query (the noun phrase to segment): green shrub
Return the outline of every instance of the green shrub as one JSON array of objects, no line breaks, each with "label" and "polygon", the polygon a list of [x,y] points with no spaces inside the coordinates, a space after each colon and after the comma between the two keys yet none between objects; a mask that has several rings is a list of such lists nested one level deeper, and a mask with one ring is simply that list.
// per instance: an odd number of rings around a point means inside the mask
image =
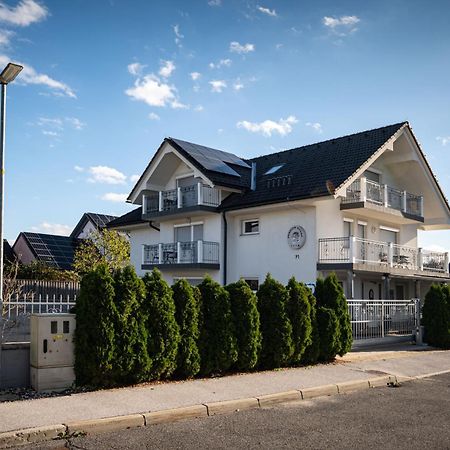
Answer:
[{"label": "green shrub", "polygon": [[424,304],[422,312],[423,316],[423,325],[425,326],[426,340],[428,344],[438,347],[447,349],[450,348],[450,286],[432,285],[425,297]]},{"label": "green shrub", "polygon": [[144,312],[147,318],[147,330],[148,334],[147,345],[148,353],[152,361],[152,365],[149,375],[151,379],[156,379],[167,378],[175,371],[177,364],[177,352],[180,339],[179,328],[175,318],[175,306],[172,295],[172,291],[167,282],[163,279],[160,271],[155,268],[151,273],[147,273],[143,279],[146,289],[146,298],[144,304]]},{"label": "green shrub", "polygon": [[115,340],[114,377],[117,383],[121,384],[128,383],[135,383],[145,380],[151,367],[151,362],[147,350],[147,338],[146,319],[142,309],[145,298],[145,287],[143,281],[136,274],[133,266],[128,266],[123,269],[117,271],[114,275],[116,316],[114,325],[115,331]]},{"label": "green shrub", "polygon": [[229,296],[228,292],[223,287],[208,276],[207,275],[199,287],[202,299],[201,307],[202,317],[202,326],[200,336],[201,373],[205,375],[221,373],[227,371],[236,362],[238,357],[236,340],[234,332]]},{"label": "green shrub", "polygon": [[312,364],[316,363],[318,361],[320,354],[320,335],[318,327],[317,316],[317,310],[316,299],[314,295],[310,289],[308,289],[308,299],[310,306],[311,330],[311,342],[305,350],[302,360],[302,362]]},{"label": "green shrub", "polygon": [[319,307],[317,310],[317,320],[319,335],[320,335],[319,360],[324,361],[332,361],[338,353],[340,348],[339,321],[335,312],[331,308]]},{"label": "green shrub", "polygon": [[117,314],[114,302],[114,282],[107,266],[99,265],[95,270],[85,275],[81,282],[81,291],[76,303],[77,321],[74,338],[75,350],[75,367],[76,381],[77,385],[106,386],[112,383],[112,371],[115,353],[114,321]]},{"label": "green shrub", "polygon": [[258,300],[258,309],[260,314],[262,341],[262,346],[260,358],[260,365],[264,368],[275,368],[287,365],[294,351],[292,340],[292,328],[287,314],[286,307],[288,296],[286,288],[280,283],[274,280],[269,273],[264,282],[260,287],[257,294]]},{"label": "green shrub", "polygon": [[333,310],[338,318],[339,334],[339,348],[337,354],[342,356],[351,350],[352,344],[353,342],[352,331],[348,306],[343,290],[335,274],[331,273],[325,280],[319,279],[317,280],[316,291],[316,297],[319,305]]},{"label": "green shrub", "polygon": [[259,354],[261,347],[260,319],[257,307],[257,297],[246,282],[242,279],[225,287],[229,294],[238,350],[238,359],[235,366],[239,370],[249,370],[254,368],[258,361]]},{"label": "green shrub", "polygon": [[200,370],[200,356],[198,347],[199,331],[199,308],[200,308],[198,296],[195,292],[197,288],[194,289],[185,279],[181,279],[172,286],[173,296],[175,307],[175,317],[180,330],[180,343],[178,348],[177,367],[176,372],[178,376],[185,378],[190,378],[195,376]]},{"label": "green shrub", "polygon": [[291,359],[291,364],[295,365],[299,365],[302,361],[306,348],[310,346],[312,342],[311,307],[310,302],[308,297],[310,289],[292,277],[289,281],[287,286],[288,294],[287,312],[292,326],[292,338],[294,349]]}]

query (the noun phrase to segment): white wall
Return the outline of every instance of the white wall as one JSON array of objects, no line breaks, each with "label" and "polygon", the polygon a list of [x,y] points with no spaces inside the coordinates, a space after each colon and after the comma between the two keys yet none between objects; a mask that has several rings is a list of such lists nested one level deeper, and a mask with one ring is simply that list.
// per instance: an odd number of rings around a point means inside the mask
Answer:
[{"label": "white wall", "polygon": [[130,245],[130,258],[131,264],[135,267],[136,271],[139,276],[143,276],[147,271],[142,270],[143,248],[144,244],[150,245],[159,243],[159,232],[153,229],[148,225],[145,225],[140,228],[135,228],[128,230],[127,234],[129,235]]}]

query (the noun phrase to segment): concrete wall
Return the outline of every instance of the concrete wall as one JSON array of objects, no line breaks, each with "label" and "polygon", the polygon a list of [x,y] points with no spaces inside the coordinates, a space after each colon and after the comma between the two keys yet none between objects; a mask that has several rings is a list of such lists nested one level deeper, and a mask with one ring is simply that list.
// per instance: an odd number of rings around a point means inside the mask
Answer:
[{"label": "concrete wall", "polygon": [[1,359],[0,388],[4,389],[8,388],[25,387],[30,387],[30,342],[23,342],[21,343],[6,343],[2,344]]}]

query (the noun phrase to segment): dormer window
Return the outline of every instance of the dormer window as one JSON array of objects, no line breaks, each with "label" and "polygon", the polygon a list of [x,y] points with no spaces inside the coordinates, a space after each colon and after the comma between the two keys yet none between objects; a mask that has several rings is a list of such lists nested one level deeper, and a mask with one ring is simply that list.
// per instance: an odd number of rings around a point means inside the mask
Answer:
[{"label": "dormer window", "polygon": [[264,175],[270,175],[276,173],[280,168],[284,166],[284,164],[282,164],[274,166],[265,172]]}]

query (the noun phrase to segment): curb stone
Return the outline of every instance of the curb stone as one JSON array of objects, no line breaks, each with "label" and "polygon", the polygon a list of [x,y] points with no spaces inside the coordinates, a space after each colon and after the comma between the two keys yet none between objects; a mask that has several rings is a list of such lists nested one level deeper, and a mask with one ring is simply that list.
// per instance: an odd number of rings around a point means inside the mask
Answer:
[{"label": "curb stone", "polygon": [[378,387],[385,387],[390,383],[397,383],[418,380],[443,374],[450,373],[450,369],[412,377],[388,375],[365,380],[358,380],[354,381],[270,394],[257,397],[209,403],[173,409],[106,418],[89,420],[52,425],[5,432],[0,432],[0,449],[8,448],[56,439],[79,432],[94,433],[123,430],[128,428],[146,426],[161,423],[168,423],[191,418],[204,417],[235,412],[243,410],[256,409],[273,404],[305,399],[311,399],[316,397],[337,395],[349,392]]}]

